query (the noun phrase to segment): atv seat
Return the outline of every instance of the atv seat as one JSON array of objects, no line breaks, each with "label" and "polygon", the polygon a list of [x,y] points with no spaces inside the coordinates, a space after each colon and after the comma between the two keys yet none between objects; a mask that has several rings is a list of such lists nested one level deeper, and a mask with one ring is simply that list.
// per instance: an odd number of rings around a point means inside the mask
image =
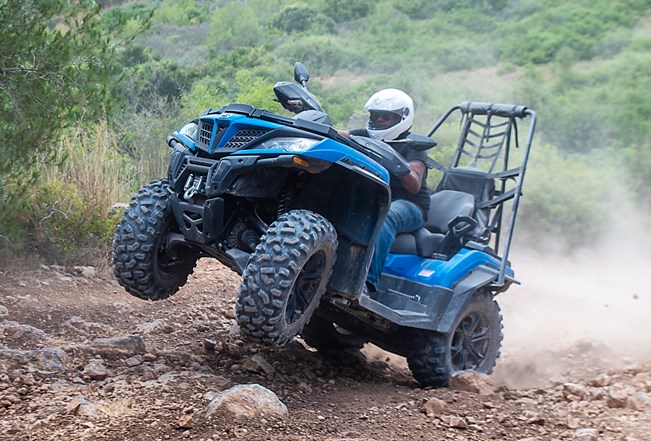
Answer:
[{"label": "atv seat", "polygon": [[406,233],[398,234],[391,248],[391,252],[397,254],[414,254],[424,257],[432,257],[436,255],[448,256],[461,248],[464,235],[477,227],[477,222],[471,217],[475,210],[475,198],[471,194],[459,191],[449,190],[440,190],[430,195],[430,205],[426,222],[423,227],[412,233]]},{"label": "atv seat", "polygon": [[451,168],[446,171],[434,191],[436,193],[445,190],[452,190],[469,194],[474,198],[474,209],[472,216],[477,222],[477,226],[472,232],[473,240],[482,243],[487,243],[490,238],[490,221],[491,209],[494,207],[493,202],[495,194],[495,180],[492,174],[471,166],[464,166]]}]

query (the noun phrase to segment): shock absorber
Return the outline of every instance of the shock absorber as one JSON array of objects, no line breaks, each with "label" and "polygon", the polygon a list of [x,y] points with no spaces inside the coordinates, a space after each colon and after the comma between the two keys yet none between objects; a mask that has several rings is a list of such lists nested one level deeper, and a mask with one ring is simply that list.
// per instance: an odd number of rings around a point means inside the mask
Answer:
[{"label": "shock absorber", "polygon": [[287,185],[283,191],[278,205],[277,214],[279,216],[286,213],[291,209],[293,201],[294,195],[294,185]]}]

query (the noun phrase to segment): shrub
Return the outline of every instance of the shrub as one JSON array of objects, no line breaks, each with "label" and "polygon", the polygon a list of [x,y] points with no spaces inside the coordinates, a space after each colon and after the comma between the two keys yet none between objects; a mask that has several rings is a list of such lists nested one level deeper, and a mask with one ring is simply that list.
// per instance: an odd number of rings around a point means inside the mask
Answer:
[{"label": "shrub", "polygon": [[107,256],[111,239],[121,213],[110,213],[96,201],[90,201],[84,198],[85,190],[74,184],[57,181],[45,181],[38,184],[29,198],[24,219],[26,220],[23,247],[24,251],[35,252],[48,261],[64,264],[75,263],[95,264]]},{"label": "shrub", "polygon": [[[137,113],[126,114],[117,119],[116,123],[118,151],[126,156],[133,168],[129,184],[129,194],[127,198],[122,197],[118,200],[128,200],[139,187],[148,182],[165,176],[170,156],[170,150],[165,138],[187,121],[181,115],[181,107],[178,101],[168,102],[160,98],[151,98],[148,108],[140,109]],[[192,115],[193,118],[198,115]]]},{"label": "shrub", "polygon": [[311,30],[328,31],[332,31],[335,27],[333,20],[321,13],[313,6],[302,3],[299,3],[286,6],[273,16],[271,23],[274,27],[287,33],[302,32]]},{"label": "shrub", "polygon": [[370,14],[373,10],[375,3],[373,0],[325,0],[325,6],[324,10],[325,14],[338,23],[363,18]]},{"label": "shrub", "polygon": [[180,25],[189,24],[196,24],[205,20],[209,15],[209,10],[207,6],[198,6],[196,0],[163,0],[160,6],[158,7],[154,16],[155,21]]}]

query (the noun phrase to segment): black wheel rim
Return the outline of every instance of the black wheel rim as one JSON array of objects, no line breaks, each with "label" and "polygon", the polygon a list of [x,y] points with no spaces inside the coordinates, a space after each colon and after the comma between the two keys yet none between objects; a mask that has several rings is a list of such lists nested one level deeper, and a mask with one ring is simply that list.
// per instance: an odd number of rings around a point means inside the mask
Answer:
[{"label": "black wheel rim", "polygon": [[486,358],[491,342],[489,323],[485,316],[477,312],[475,312],[464,317],[459,324],[453,333],[450,347],[452,367],[456,370],[477,370]]},{"label": "black wheel rim", "polygon": [[326,262],[326,255],[324,251],[319,251],[310,257],[310,258],[303,267],[297,277],[287,303],[285,318],[287,324],[292,324],[298,321],[303,315],[312,302],[317,292],[325,270]]}]

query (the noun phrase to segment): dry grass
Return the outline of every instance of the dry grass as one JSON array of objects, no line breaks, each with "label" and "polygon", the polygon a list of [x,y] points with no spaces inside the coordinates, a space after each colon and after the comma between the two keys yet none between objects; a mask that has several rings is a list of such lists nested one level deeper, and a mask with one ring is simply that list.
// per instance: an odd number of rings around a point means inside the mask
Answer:
[{"label": "dry grass", "polygon": [[115,202],[128,200],[133,192],[134,166],[129,160],[118,152],[118,146],[115,134],[110,130],[105,122],[100,122],[91,130],[87,130],[80,125],[61,139],[58,148],[57,156],[61,162],[57,164],[44,164],[44,176],[46,180],[60,181],[75,185],[89,205],[108,211]]}]

